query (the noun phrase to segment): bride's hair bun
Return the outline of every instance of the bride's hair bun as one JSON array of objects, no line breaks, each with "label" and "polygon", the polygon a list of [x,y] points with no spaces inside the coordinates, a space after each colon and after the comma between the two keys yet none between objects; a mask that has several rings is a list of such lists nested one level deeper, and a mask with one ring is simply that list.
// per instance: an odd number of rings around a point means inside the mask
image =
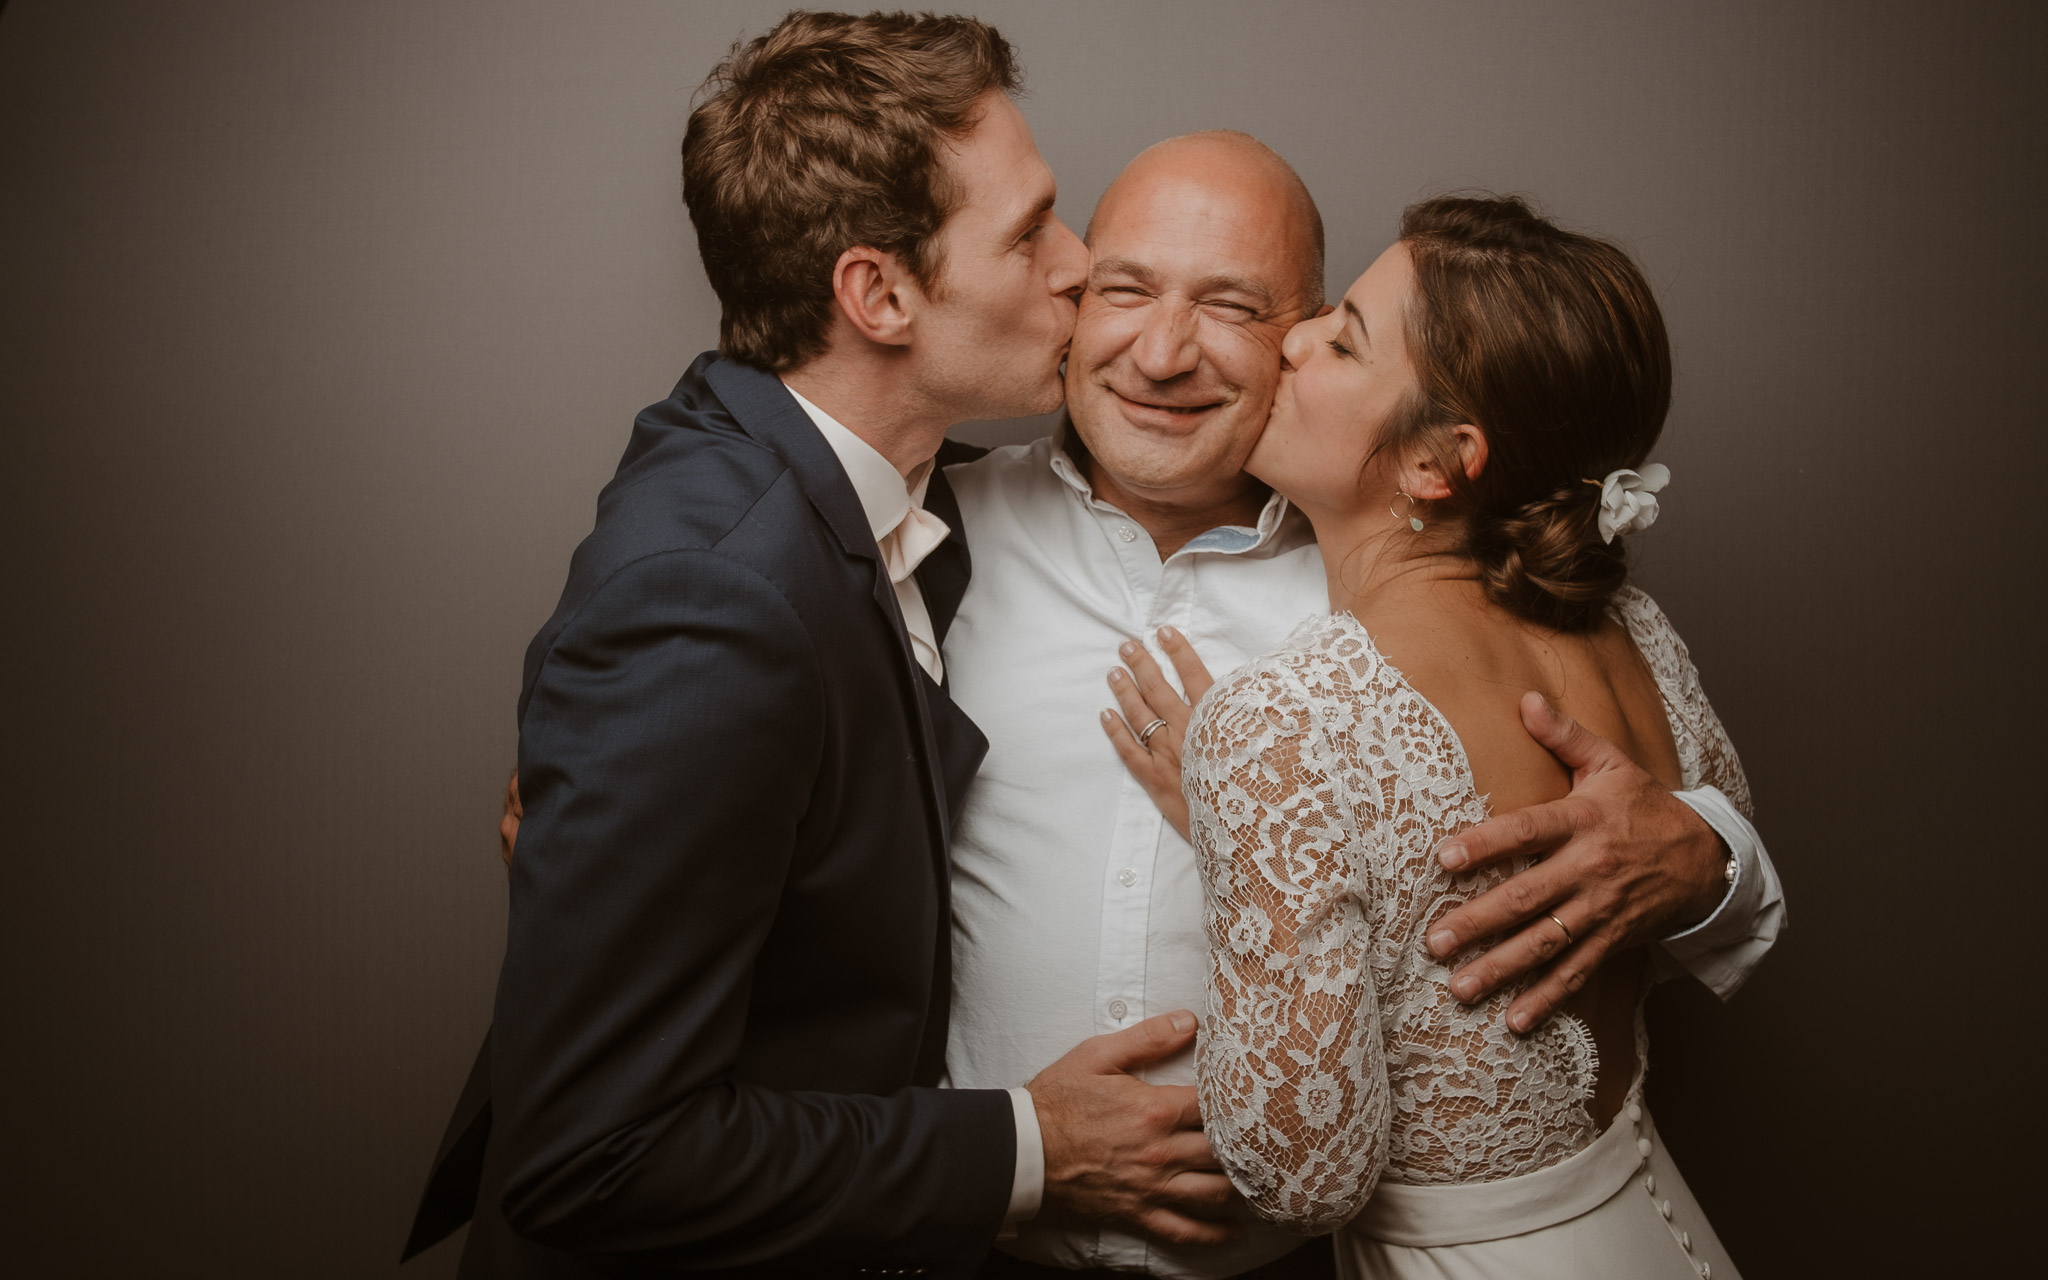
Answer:
[{"label": "bride's hair bun", "polygon": [[[1627,253],[1611,243],[1560,229],[1517,198],[1446,196],[1407,209],[1400,234],[1413,263],[1416,287],[1406,335],[1419,386],[1411,402],[1396,413],[1378,448],[1433,448],[1454,492],[1442,505],[1464,517],[1465,546],[1491,599],[1534,622],[1566,631],[1592,627],[1627,577],[1624,541],[1604,542],[1598,530],[1599,480],[1617,468],[1640,468],[1662,429],[1670,398],[1671,370],[1666,330],[1649,286]],[[1488,461],[1476,481],[1464,478],[1446,428],[1463,422],[1479,427],[1487,437]]]}]

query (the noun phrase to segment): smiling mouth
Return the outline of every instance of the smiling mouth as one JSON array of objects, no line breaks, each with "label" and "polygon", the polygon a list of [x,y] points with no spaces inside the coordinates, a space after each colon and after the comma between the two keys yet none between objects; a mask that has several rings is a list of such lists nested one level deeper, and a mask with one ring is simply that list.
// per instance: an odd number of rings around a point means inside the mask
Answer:
[{"label": "smiling mouth", "polygon": [[1166,414],[1179,418],[1191,418],[1220,407],[1223,402],[1217,401],[1188,405],[1180,405],[1149,402],[1124,395],[1113,388],[1109,388],[1118,399],[1126,404],[1142,410]]}]

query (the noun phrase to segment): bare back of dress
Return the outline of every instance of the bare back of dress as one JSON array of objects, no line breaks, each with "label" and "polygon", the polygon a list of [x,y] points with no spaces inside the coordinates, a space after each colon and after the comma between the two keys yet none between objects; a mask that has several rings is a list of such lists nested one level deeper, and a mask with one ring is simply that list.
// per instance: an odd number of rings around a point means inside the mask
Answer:
[{"label": "bare back of dress", "polygon": [[[1592,1038],[1577,1020],[1560,1014],[1530,1036],[1515,1036],[1503,1023],[1509,992],[1469,1007],[1452,997],[1447,980],[1463,956],[1440,962],[1423,947],[1424,930],[1448,908],[1477,896],[1520,868],[1489,869],[1453,878],[1431,856],[1437,842],[1489,816],[1461,743],[1441,714],[1384,658],[1358,620],[1345,614],[1306,620],[1278,652],[1248,664],[1205,696],[1189,729],[1182,776],[1206,887],[1211,976],[1198,1060],[1204,1127],[1225,1169],[1264,1217],[1308,1231],[1328,1230],[1355,1216],[1380,1180],[1416,1184],[1485,1182],[1532,1172],[1574,1155],[1598,1137],[1588,1106],[1599,1065]],[[1647,594],[1625,588],[1610,607],[1646,661],[1664,700],[1686,788],[1715,785],[1746,813],[1751,802],[1740,764],[1675,630]],[[1647,1062],[1638,1011],[1638,1062]]]}]

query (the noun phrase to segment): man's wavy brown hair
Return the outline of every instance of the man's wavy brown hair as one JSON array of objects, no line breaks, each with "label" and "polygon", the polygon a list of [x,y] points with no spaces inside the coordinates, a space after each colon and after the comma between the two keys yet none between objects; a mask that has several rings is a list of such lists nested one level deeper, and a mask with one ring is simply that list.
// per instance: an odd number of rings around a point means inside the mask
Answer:
[{"label": "man's wavy brown hair", "polygon": [[993,28],[972,18],[901,13],[848,14],[796,11],[763,36],[736,46],[705,82],[710,93],[691,113],[682,148],[683,193],[709,280],[721,301],[720,350],[727,357],[774,373],[797,367],[823,351],[831,322],[833,268],[846,249],[864,246],[895,255],[927,291],[933,291],[944,267],[934,240],[961,196],[949,178],[942,147],[973,130],[983,94],[1016,91],[1020,80],[1012,48]]}]

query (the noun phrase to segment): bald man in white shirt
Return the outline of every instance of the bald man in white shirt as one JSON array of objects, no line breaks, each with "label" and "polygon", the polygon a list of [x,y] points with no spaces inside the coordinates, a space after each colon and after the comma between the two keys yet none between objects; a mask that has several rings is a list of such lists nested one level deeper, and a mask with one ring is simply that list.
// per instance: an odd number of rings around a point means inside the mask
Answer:
[{"label": "bald man in white shirt", "polygon": [[[1124,768],[1095,723],[1114,692],[1104,681],[1122,645],[1156,645],[1160,627],[1177,628],[1218,674],[1278,645],[1301,617],[1328,610],[1325,573],[1307,521],[1241,470],[1267,415],[1288,327],[1322,309],[1322,225],[1309,193],[1282,159],[1244,134],[1204,133],[1166,141],[1137,157],[1103,196],[1090,226],[1091,273],[1066,371],[1068,422],[1057,435],[949,468],[975,572],[943,646],[950,691],[992,743],[954,833],[954,1002],[946,1066],[955,1087],[1015,1087],[1081,1040],[1169,1009],[1203,1007],[1206,966],[1202,890],[1193,851]],[[1550,856],[1534,871],[1544,909],[1570,920],[1578,944],[1558,955],[1556,931],[1531,928],[1505,885],[1446,919],[1440,955],[1494,934],[1501,942],[1461,972],[1453,989],[1477,1000],[1550,960],[1506,1015],[1524,1031],[1560,1004],[1578,974],[1617,946],[1659,939],[1665,969],[1687,968],[1725,999],[1740,984],[1782,927],[1782,892],[1754,831],[1715,790],[1672,796],[1633,765],[1609,769],[1562,801],[1527,813]],[[1132,1273],[1187,1280],[1326,1274],[1327,1257],[1248,1215],[1235,1243],[1195,1247],[1040,1214],[984,1265],[984,1277]],[[1499,819],[1460,838],[1472,863],[1506,855],[1513,847]],[[1191,1053],[1141,1071],[1153,1083],[1193,1083]]]}]

